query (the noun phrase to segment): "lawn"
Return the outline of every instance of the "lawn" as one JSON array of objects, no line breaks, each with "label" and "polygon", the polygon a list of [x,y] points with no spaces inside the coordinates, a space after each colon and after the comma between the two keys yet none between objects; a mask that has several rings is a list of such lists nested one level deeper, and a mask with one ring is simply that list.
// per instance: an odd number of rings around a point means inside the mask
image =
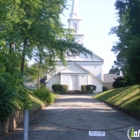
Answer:
[{"label": "lawn", "polygon": [[37,108],[41,108],[39,107],[44,108],[45,106],[45,102],[35,96],[31,94],[28,96],[30,96],[31,102],[31,110],[33,110]]},{"label": "lawn", "polygon": [[127,113],[132,115],[140,119],[140,86],[138,85],[134,85],[132,86],[125,87],[114,89],[112,89],[96,95],[95,94],[94,98],[105,102],[109,104],[122,110],[123,111],[127,112]]}]

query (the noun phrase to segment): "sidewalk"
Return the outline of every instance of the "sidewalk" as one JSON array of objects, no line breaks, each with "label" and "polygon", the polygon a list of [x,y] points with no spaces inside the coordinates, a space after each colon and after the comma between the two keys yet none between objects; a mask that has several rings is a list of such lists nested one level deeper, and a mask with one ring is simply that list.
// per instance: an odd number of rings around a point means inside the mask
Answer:
[{"label": "sidewalk", "polygon": [[[129,128],[130,128],[132,124],[140,123],[140,121],[137,120],[128,115],[123,113],[108,106],[104,103],[93,99],[93,95],[91,94],[87,94],[89,95],[60,95],[59,97],[54,104],[47,107],[41,111],[39,115],[34,118],[30,123],[29,132],[29,140],[94,140],[128,140],[127,136],[127,132]],[[5,136],[0,137],[0,140],[23,140],[23,127],[19,128],[15,131],[10,133]],[[105,130],[106,136],[104,137],[90,137],[88,133],[89,130]],[[140,129],[140,125],[136,125],[134,126],[133,126],[136,130]],[[123,127],[121,130],[120,127]],[[120,129],[115,129],[118,128]]]}]

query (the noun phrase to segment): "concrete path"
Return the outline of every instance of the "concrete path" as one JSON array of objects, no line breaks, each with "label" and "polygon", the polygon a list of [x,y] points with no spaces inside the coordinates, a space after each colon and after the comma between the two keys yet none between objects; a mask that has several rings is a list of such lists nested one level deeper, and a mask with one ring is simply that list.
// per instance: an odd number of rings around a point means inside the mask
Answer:
[{"label": "concrete path", "polygon": [[[34,119],[32,120],[30,124],[29,135],[29,140],[128,140],[127,134],[128,128],[132,127],[136,130],[140,130],[140,122],[139,120],[135,119],[130,116],[112,108],[108,106],[102,102],[93,99],[93,95],[60,95],[55,104],[49,106],[42,110],[40,114]],[[6,136],[0,137],[0,140],[23,140],[23,129],[19,127],[16,131],[8,134]],[[97,137],[89,136],[89,134],[88,130],[105,130],[106,137]],[[130,125],[138,123],[139,123],[138,125],[132,126]],[[140,139],[140,137],[138,138],[133,138],[133,140]],[[120,128],[120,129],[116,129],[116,128]],[[68,127],[63,127],[66,126]]]}]

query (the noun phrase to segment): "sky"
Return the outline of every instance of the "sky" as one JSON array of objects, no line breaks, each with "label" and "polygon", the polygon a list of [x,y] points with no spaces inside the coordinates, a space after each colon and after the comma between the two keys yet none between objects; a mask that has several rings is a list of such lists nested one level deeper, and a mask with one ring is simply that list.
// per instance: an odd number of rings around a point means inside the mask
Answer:
[{"label": "sky", "polygon": [[[84,34],[84,39],[83,43],[84,47],[85,47],[93,52],[97,55],[104,59],[103,69],[103,73],[108,73],[114,63],[114,60],[116,60],[115,54],[111,51],[112,47],[118,40],[118,39],[115,34],[113,35],[109,35],[110,29],[118,25],[117,18],[117,16],[114,4],[116,0],[79,0],[79,10],[81,17],[83,20],[82,27],[82,31]],[[72,0],[68,0],[68,4],[71,6],[68,6],[68,10],[64,10],[63,13],[63,15],[61,15],[61,20],[64,25],[66,25],[66,28],[68,28],[68,24],[67,20],[71,11]]]}]

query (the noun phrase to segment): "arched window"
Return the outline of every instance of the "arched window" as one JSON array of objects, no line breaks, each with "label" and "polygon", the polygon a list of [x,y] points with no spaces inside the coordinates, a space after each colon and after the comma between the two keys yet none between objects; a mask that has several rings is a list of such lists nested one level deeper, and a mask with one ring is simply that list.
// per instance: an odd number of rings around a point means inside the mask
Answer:
[{"label": "arched window", "polygon": [[77,33],[77,25],[78,24],[74,23],[73,26],[76,33]]}]

